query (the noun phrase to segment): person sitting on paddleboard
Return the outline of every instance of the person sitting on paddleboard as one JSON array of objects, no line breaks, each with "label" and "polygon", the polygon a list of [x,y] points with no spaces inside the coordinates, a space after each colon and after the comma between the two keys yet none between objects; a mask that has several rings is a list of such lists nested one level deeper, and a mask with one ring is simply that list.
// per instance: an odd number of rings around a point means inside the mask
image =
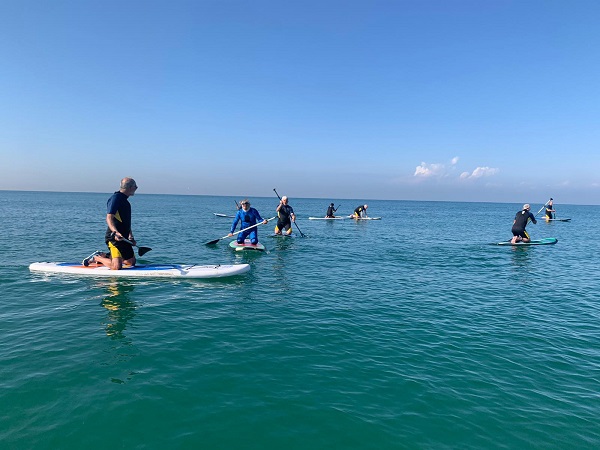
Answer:
[{"label": "person sitting on paddleboard", "polygon": [[327,218],[335,218],[335,217],[334,213],[338,210],[335,208],[334,207],[334,203],[331,203],[327,210],[326,217]]},{"label": "person sitting on paddleboard", "polygon": [[517,213],[514,220],[512,228],[513,238],[511,239],[511,243],[521,242],[530,242],[530,237],[525,229],[530,219],[535,225],[537,222],[534,215],[530,211],[530,204],[524,204],[522,210]]},{"label": "person sitting on paddleboard", "polygon": [[366,211],[368,207],[368,205],[366,204],[358,206],[356,209],[355,209],[353,214],[354,218],[367,217],[367,213]]},{"label": "person sitting on paddleboard", "polygon": [[[237,213],[232,224],[230,233],[227,236],[233,236],[238,223],[241,222],[241,230],[257,224],[259,222],[265,224],[269,222],[265,219],[263,219],[258,211],[250,206],[249,200],[245,199],[240,202],[241,208]],[[248,230],[244,231],[238,234],[237,239],[237,244],[243,244],[246,238],[249,236],[251,243],[255,246],[258,242],[257,226]]]},{"label": "person sitting on paddleboard", "polygon": [[552,219],[554,218],[553,213],[555,213],[555,211],[553,208],[553,200],[551,197],[550,199],[546,206],[546,210],[545,215],[546,213],[546,219]]},{"label": "person sitting on paddleboard", "polygon": [[137,184],[133,178],[127,177],[121,180],[120,189],[111,196],[107,202],[107,210],[106,221],[108,226],[105,235],[105,240],[110,252],[110,258],[104,255],[99,253],[93,256],[86,261],[84,261],[84,265],[94,262],[102,264],[113,270],[121,270],[124,264],[132,266],[136,265],[136,260],[132,245],[123,241],[123,238],[128,239],[133,245],[137,245],[131,229],[131,206],[127,198],[133,196],[138,188]]},{"label": "person sitting on paddleboard", "polygon": [[276,211],[278,215],[278,221],[275,227],[275,234],[281,235],[284,231],[287,235],[291,234],[292,230],[291,225],[291,221],[295,222],[296,218],[295,214],[292,207],[288,203],[288,197],[284,195],[281,199]]}]

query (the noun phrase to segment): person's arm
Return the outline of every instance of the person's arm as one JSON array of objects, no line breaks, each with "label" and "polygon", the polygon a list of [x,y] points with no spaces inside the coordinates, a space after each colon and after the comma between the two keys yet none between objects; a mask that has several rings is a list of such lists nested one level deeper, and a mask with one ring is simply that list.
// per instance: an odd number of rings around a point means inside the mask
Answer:
[{"label": "person's arm", "polygon": [[108,213],[106,217],[106,221],[109,228],[113,234],[116,240],[120,241],[125,237],[117,230],[116,219],[115,215],[113,214]]},{"label": "person's arm", "polygon": [[240,213],[239,210],[235,217],[231,227],[230,232],[229,234],[231,235],[234,233],[238,223],[240,219]]}]

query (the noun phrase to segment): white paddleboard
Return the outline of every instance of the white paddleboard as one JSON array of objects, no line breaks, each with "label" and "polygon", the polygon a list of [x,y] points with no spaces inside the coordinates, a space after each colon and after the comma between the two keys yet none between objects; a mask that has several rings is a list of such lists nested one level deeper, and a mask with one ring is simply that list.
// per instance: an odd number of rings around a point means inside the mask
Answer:
[{"label": "white paddleboard", "polygon": [[219,213],[213,213],[216,217],[229,218],[235,218],[235,216],[234,215],[230,215]]},{"label": "white paddleboard", "polygon": [[312,220],[342,220],[350,218],[347,216],[337,216],[335,217],[310,217],[307,219]]},{"label": "white paddleboard", "polygon": [[349,216],[355,220],[381,220],[381,217],[359,217]]},{"label": "white paddleboard", "polygon": [[79,263],[66,263],[36,262],[29,266],[30,271],[34,272],[57,273],[84,276],[130,278],[142,278],[149,277],[203,279],[228,277],[242,274],[248,272],[251,267],[247,264],[225,265],[191,265],[169,264],[159,264],[137,265],[132,267],[126,266],[120,270],[111,270],[107,267],[93,264],[89,266],[84,266]]}]

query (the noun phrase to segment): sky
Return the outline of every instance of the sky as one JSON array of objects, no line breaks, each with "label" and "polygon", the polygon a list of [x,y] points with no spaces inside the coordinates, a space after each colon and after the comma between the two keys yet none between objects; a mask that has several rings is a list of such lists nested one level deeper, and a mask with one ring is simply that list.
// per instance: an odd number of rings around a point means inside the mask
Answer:
[{"label": "sky", "polygon": [[557,203],[600,205],[600,2],[583,0],[343,0],[294,1],[181,0],[1,0],[0,5],[0,189],[81,192],[114,192],[123,176],[133,176],[140,187],[137,193],[254,196],[272,196],[273,188],[292,197],[541,203],[553,197]]}]

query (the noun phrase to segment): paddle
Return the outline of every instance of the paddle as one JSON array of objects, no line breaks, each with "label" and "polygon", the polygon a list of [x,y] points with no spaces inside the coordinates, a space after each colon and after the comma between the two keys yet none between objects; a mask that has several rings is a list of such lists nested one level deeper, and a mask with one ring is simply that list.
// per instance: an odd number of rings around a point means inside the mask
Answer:
[{"label": "paddle", "polygon": [[234,198],[234,201],[236,205],[237,210],[240,210],[240,206],[236,200]]},{"label": "paddle", "polygon": [[535,215],[536,216],[544,209],[551,200],[548,200],[544,205]]},{"label": "paddle", "polygon": [[152,250],[152,248],[146,247],[140,247],[134,244],[133,243],[133,242],[123,237],[121,240],[133,246],[138,248],[138,255],[141,257],[148,252]]},{"label": "paddle", "polygon": [[[205,244],[206,245],[213,245],[224,239],[233,237],[236,234],[238,234],[253,228],[265,224],[262,222],[256,224],[241,230],[237,233],[233,232],[232,236],[227,235],[221,238],[210,241]],[[267,223],[268,222],[276,218],[277,217],[274,217],[267,219]]]},{"label": "paddle", "polygon": [[[299,228],[295,221],[293,222],[301,236],[302,237],[306,237]],[[280,201],[283,199],[279,196],[279,195],[276,190],[276,188],[273,189]]]}]

